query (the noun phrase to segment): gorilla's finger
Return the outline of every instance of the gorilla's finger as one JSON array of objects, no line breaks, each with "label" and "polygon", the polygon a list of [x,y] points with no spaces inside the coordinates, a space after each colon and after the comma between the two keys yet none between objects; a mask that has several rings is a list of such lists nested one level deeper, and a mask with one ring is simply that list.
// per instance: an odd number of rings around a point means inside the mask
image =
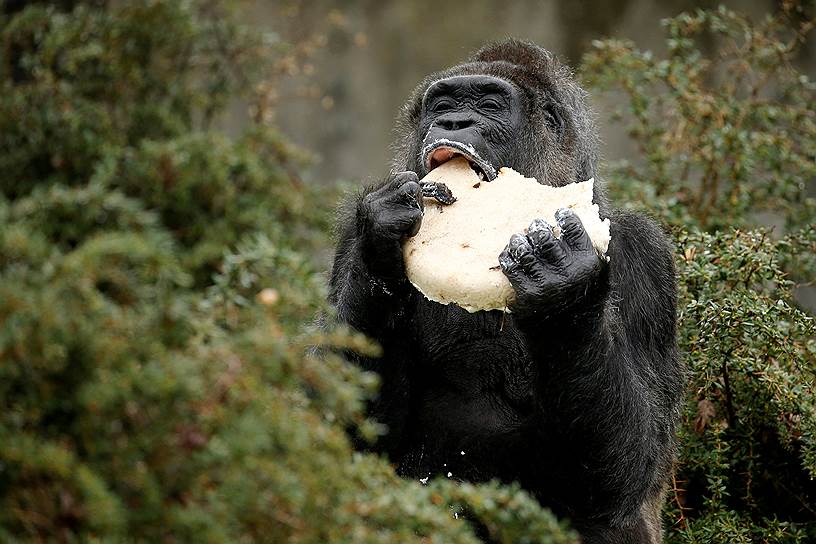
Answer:
[{"label": "gorilla's finger", "polygon": [[555,263],[559,263],[565,259],[567,254],[561,242],[553,235],[551,226],[544,219],[535,219],[530,225],[527,230],[527,237],[531,244],[536,255],[548,261]]},{"label": "gorilla's finger", "polygon": [[555,218],[562,231],[561,238],[573,251],[584,251],[592,249],[592,242],[583,225],[579,217],[570,208],[561,208],[555,212]]},{"label": "gorilla's finger", "polygon": [[518,263],[517,263],[510,253],[509,247],[505,247],[500,254],[498,258],[500,266],[505,272],[514,269],[518,267]]},{"label": "gorilla's finger", "polygon": [[420,230],[423,216],[422,212],[418,210],[417,212],[413,212],[411,216],[411,222],[409,227],[406,232],[406,237],[412,237],[416,235]]},{"label": "gorilla's finger", "polygon": [[423,192],[422,187],[417,181],[411,181],[412,189],[415,185],[415,191],[413,195],[416,202],[418,203],[420,210],[424,212],[424,196]]},{"label": "gorilla's finger", "polygon": [[417,208],[401,212],[396,216],[394,225],[397,232],[407,237],[413,237],[420,231],[423,215],[422,211]]},{"label": "gorilla's finger", "polygon": [[400,186],[406,183],[411,182],[418,182],[419,179],[417,174],[412,171],[401,171],[403,172],[396,173],[394,177],[394,181]]},{"label": "gorilla's finger", "polygon": [[411,182],[417,182],[418,180],[416,173],[409,171],[403,171],[405,172],[392,173],[384,184],[377,189],[366,195],[366,200],[369,201],[377,200],[387,198],[395,193],[405,184]]},{"label": "gorilla's finger", "polygon": [[407,183],[412,182],[418,182],[418,177],[416,173],[411,171],[403,171],[401,172],[393,173],[389,181],[385,184],[384,188],[389,192],[395,191]]},{"label": "gorilla's finger", "polygon": [[508,244],[500,254],[498,259],[501,269],[510,282],[513,287],[517,288],[526,277],[523,268],[518,263],[512,255]]},{"label": "gorilla's finger", "polygon": [[527,229],[527,236],[534,248],[545,238],[552,234],[551,227],[548,222],[543,219],[537,218],[532,221]]},{"label": "gorilla's finger", "polygon": [[421,186],[415,181],[408,181],[403,184],[389,197],[387,201],[392,208],[397,208],[405,206],[411,207],[423,211],[424,207],[422,201],[422,193]]},{"label": "gorilla's finger", "polygon": [[414,236],[420,229],[423,212],[415,201],[414,197],[409,192],[394,194],[386,200],[377,201],[370,206],[371,211],[368,222],[371,234],[376,237],[383,237],[389,239],[398,239],[405,236]]},{"label": "gorilla's finger", "polygon": [[523,271],[526,276],[533,279],[542,277],[546,272],[544,264],[535,253],[532,246],[524,235],[518,234],[512,236],[508,247],[511,255]]},{"label": "gorilla's finger", "polygon": [[547,270],[545,262],[540,259],[531,252],[522,255],[518,260],[519,266],[523,269],[526,276],[536,282],[547,276]]},{"label": "gorilla's finger", "polygon": [[521,257],[527,254],[532,254],[533,248],[526,236],[519,234],[513,234],[507,247],[509,248],[509,252],[516,262],[520,261]]}]

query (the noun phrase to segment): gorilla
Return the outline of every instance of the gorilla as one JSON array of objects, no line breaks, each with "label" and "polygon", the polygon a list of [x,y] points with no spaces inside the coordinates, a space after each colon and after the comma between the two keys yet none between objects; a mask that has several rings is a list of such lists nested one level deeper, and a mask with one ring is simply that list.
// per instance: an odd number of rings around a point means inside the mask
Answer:
[{"label": "gorilla", "polygon": [[684,370],[676,348],[676,293],[672,246],[657,225],[646,217],[613,209],[597,181],[594,197],[602,216],[612,219],[608,262],[594,251],[578,217],[565,208],[555,218],[563,233],[559,239],[545,221],[537,220],[526,233],[513,234],[496,260],[516,292],[510,311],[468,312],[457,306],[430,302],[406,280],[400,243],[422,228],[423,198],[418,179],[453,156],[463,155],[488,183],[504,165],[552,187],[598,177],[598,137],[586,96],[567,69],[548,51],[527,42],[508,40],[483,47],[464,63],[428,77],[419,85],[400,113],[392,172],[376,186],[368,187],[341,211],[336,252],[330,278],[329,298],[339,319],[379,342],[383,349],[382,358],[354,357],[359,365],[380,375],[382,388],[370,407],[372,417],[387,425],[388,433],[374,446],[392,460],[402,476],[424,480],[437,475],[474,482],[492,479],[515,481],[558,516],[569,518],[586,543],[661,542],[660,508],[673,461],[679,405],[684,387]]}]

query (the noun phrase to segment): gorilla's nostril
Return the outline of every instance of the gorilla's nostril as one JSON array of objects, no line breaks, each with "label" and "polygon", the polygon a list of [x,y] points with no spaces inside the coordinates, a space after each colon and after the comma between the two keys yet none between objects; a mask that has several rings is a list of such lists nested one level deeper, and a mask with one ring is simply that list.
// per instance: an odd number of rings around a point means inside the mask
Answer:
[{"label": "gorilla's nostril", "polygon": [[466,117],[462,118],[452,118],[441,118],[437,120],[436,124],[441,128],[448,131],[455,131],[471,127],[474,123],[474,120]]}]

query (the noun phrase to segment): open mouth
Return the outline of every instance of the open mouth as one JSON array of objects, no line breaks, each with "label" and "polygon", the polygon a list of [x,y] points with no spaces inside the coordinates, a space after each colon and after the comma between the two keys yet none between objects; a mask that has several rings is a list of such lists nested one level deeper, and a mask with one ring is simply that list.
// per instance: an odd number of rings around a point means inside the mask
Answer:
[{"label": "open mouth", "polygon": [[461,156],[465,158],[482,181],[492,181],[497,175],[495,168],[478,154],[472,146],[464,143],[446,139],[439,139],[426,146],[423,150],[422,155],[424,159],[425,166],[428,172],[450,160],[457,156]]}]

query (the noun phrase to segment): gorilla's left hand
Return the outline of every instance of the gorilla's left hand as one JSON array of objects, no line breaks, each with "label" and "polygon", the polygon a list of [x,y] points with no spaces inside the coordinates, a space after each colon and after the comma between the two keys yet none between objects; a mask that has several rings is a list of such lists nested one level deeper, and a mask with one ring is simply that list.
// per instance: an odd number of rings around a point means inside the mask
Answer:
[{"label": "gorilla's left hand", "polygon": [[562,233],[560,239],[555,237],[549,224],[540,218],[530,224],[526,234],[514,234],[499,257],[500,266],[516,291],[516,300],[510,307],[516,317],[523,319],[538,317],[547,319],[563,315],[575,308],[599,308],[607,287],[607,262],[596,251],[578,216],[567,208],[561,208],[554,214]]}]

